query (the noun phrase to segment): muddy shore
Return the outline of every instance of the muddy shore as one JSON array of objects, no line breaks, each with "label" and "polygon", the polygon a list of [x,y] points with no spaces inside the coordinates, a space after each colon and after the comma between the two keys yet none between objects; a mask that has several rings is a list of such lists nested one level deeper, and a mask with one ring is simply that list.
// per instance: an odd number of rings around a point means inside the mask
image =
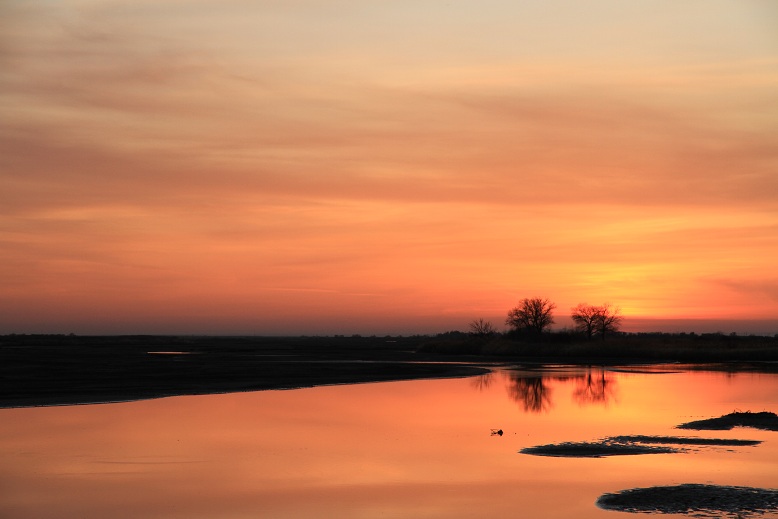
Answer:
[{"label": "muddy shore", "polygon": [[23,407],[128,401],[169,396],[308,387],[322,385],[479,375],[488,371],[476,361],[445,362],[452,359],[417,354],[415,338],[341,337],[321,338],[191,337],[130,336],[118,337],[48,336],[17,336],[0,336],[0,407]]},{"label": "muddy shore", "polygon": [[[609,357],[601,355],[602,344],[591,345],[574,355],[558,353],[549,344],[537,345],[525,353],[480,354],[443,352],[436,346],[440,340],[422,336],[404,337],[363,337],[359,336],[305,337],[119,336],[28,335],[0,335],[0,407],[45,406],[124,401],[180,395],[296,388],[333,384],[345,384],[412,379],[469,376],[485,373],[490,366],[563,364],[570,365],[630,365],[674,362],[672,358],[641,358],[621,356],[628,350],[620,350],[620,356]],[[740,371],[762,370],[774,372],[778,369],[776,362],[719,362],[706,365],[706,369]],[[470,341],[477,346],[483,341]]]}]

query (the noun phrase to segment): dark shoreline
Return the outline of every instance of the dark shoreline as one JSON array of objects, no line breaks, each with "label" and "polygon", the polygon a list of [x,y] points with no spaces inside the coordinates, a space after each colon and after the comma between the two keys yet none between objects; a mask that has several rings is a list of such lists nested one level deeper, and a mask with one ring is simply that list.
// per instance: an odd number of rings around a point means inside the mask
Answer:
[{"label": "dark shoreline", "polygon": [[117,336],[113,337],[49,336],[0,336],[0,408],[87,404],[131,401],[172,396],[302,388],[315,386],[432,378],[446,378],[479,375],[488,371],[478,359],[452,359],[415,354],[415,339],[391,338],[305,338]]},{"label": "dark shoreline", "polygon": [[[0,335],[0,408],[87,404],[138,400],[171,396],[301,388],[325,385],[471,376],[485,373],[492,367],[511,365],[539,366],[557,364],[589,366],[652,365],[678,362],[682,359],[630,355],[628,350],[610,351],[621,355],[601,355],[601,344],[589,343],[590,350],[578,348],[564,355],[549,344],[531,346],[499,340],[498,346],[516,344],[521,353],[503,354],[449,352],[441,351],[439,339],[421,336],[403,337],[242,337],[141,336]],[[714,356],[703,368],[718,371],[756,371],[775,372],[778,368],[775,362],[722,362]],[[469,338],[470,345],[495,344]]]}]

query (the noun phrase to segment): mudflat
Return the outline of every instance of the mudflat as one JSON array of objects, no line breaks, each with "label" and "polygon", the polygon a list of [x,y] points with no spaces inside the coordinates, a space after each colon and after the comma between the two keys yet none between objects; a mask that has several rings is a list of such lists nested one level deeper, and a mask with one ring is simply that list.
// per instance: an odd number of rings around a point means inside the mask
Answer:
[{"label": "mudflat", "polygon": [[476,362],[446,362],[445,358],[416,353],[419,339],[395,337],[299,337],[295,338],[124,336],[109,337],[50,335],[41,336],[13,335],[0,337],[0,407],[44,406],[125,401],[179,395],[307,387],[319,385],[478,375],[488,371]]},{"label": "mudflat", "polygon": [[681,485],[630,489],[615,493],[604,494],[597,501],[598,507],[609,510],[638,513],[665,514],[688,514],[695,517],[714,518],[722,517],[722,514],[742,516],[759,515],[778,511],[778,490],[735,486],[724,486],[704,484],[683,484]]},{"label": "mudflat", "polygon": [[748,427],[758,429],[774,431],[778,431],[778,417],[775,413],[766,411],[760,412],[747,412],[734,412],[720,417],[700,420],[685,423],[677,426],[680,429],[705,430],[730,430],[736,427]]},{"label": "mudflat", "polygon": [[688,447],[727,446],[756,446],[762,441],[752,440],[704,438],[690,437],[660,436],[632,435],[610,437],[591,442],[567,442],[530,447],[522,449],[520,453],[544,456],[565,457],[598,457],[625,455],[654,454],[663,454],[688,452]]}]

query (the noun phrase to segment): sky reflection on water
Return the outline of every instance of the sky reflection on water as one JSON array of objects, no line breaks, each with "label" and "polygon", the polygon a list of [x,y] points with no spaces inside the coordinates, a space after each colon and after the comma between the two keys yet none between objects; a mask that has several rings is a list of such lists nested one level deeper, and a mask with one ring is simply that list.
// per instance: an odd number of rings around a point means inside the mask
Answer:
[{"label": "sky reflection on water", "polygon": [[[748,429],[690,433],[672,428],[685,421],[722,415],[735,410],[778,411],[778,375],[702,373],[633,373],[559,368],[551,372],[507,371],[470,379],[433,380],[323,387],[309,389],[170,398],[119,404],[0,410],[0,516],[10,518],[55,517],[66,518],[114,517],[203,518],[273,517],[431,517],[464,518],[492,515],[580,518],[614,517],[616,513],[597,509],[594,503],[601,494],[634,487],[686,483],[707,483],[764,487],[778,487],[778,433]],[[618,434],[680,435],[764,440],[756,447],[705,448],[689,454],[662,454],[601,459],[555,459],[518,454],[524,447],[567,441],[589,441]],[[503,429],[504,436],[490,435],[493,428]]]}]

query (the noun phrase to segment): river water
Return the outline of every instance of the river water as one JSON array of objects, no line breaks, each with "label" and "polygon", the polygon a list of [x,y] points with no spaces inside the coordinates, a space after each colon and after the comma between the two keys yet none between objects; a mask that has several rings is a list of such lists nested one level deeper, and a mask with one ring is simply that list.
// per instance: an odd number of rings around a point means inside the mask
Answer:
[{"label": "river water", "polygon": [[[698,372],[675,367],[654,368],[649,372],[633,369],[588,369],[559,366],[540,371],[506,370],[482,377],[333,386],[294,390],[179,397],[125,403],[0,410],[0,518],[58,518],[448,518],[519,517],[580,519],[630,517],[634,514],[602,510],[594,504],[600,495],[629,488],[694,483],[778,488],[778,432],[741,428],[730,431],[685,431],[673,427],[692,420],[715,417],[735,411],[778,411],[778,374]],[[524,447],[570,441],[591,441],[609,436],[638,434],[762,440],[758,446],[696,448],[686,453],[594,458],[554,458],[519,453]]]}]

